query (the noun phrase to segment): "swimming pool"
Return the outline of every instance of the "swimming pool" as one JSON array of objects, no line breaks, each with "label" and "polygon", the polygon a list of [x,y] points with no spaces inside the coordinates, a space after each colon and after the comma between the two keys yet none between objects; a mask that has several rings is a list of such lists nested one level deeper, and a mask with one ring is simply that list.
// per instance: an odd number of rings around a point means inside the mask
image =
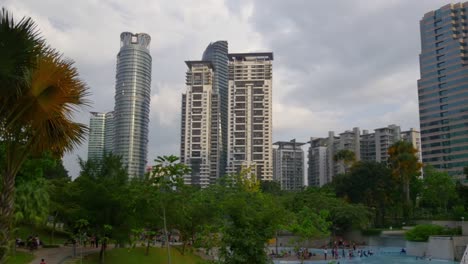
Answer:
[{"label": "swimming pool", "polygon": [[[389,247],[385,248],[379,247],[367,247],[363,250],[371,250],[374,252],[374,256],[364,257],[342,258],[335,260],[307,260],[303,263],[310,264],[346,264],[350,263],[373,264],[436,264],[456,264],[460,263],[451,261],[434,259],[418,259],[414,256],[400,255],[401,248],[393,248]],[[301,261],[291,260],[285,260],[278,259],[274,260],[274,264],[299,264]],[[319,249],[309,249],[309,251],[314,253],[319,256],[323,256],[323,250]]]}]

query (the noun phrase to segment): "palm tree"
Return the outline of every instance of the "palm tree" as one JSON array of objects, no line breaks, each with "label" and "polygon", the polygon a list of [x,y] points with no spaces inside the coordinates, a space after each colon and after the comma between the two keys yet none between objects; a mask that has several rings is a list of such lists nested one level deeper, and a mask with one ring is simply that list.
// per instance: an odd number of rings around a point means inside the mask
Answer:
[{"label": "palm tree", "polygon": [[40,36],[33,21],[29,18],[24,18],[16,23],[9,12],[4,7],[0,13],[0,66],[0,141],[4,144],[6,157],[1,172],[2,180],[0,185],[2,189],[0,197],[0,264],[5,260],[8,249],[12,225],[14,206],[15,181],[16,175],[27,157],[33,155],[48,151],[59,157],[66,151],[70,151],[83,140],[86,126],[72,121],[72,116],[78,108],[86,104],[87,87],[78,77],[78,73],[71,60],[63,59],[59,53],[48,47]]}]

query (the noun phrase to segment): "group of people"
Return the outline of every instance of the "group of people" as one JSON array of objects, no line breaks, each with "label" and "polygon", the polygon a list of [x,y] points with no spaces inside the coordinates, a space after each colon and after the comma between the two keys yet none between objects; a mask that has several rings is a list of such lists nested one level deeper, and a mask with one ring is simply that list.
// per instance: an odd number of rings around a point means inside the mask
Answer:
[{"label": "group of people", "polygon": [[[349,257],[350,259],[356,256],[363,257],[368,257],[373,255],[374,254],[372,250],[357,250],[357,248],[356,243],[353,242],[352,244],[347,242],[342,239],[337,240],[339,241],[334,241],[333,246],[331,250],[331,254],[333,259],[344,258]],[[327,247],[323,249],[324,259],[327,260],[328,251]],[[349,249],[346,253],[345,249],[347,248]]]},{"label": "group of people", "polygon": [[92,248],[93,247],[97,248],[99,247],[100,239],[99,237],[94,235],[90,236],[85,235],[82,239],[81,241],[78,241],[74,238],[70,238],[68,242],[65,244],[68,244],[69,243],[74,245],[78,243],[79,245],[81,243],[85,249],[88,245],[88,242]]},{"label": "group of people", "polygon": [[35,250],[37,250],[40,246],[44,245],[37,234],[35,235],[30,235],[24,242],[21,238],[17,237],[15,241],[16,247],[25,247],[32,251]]}]

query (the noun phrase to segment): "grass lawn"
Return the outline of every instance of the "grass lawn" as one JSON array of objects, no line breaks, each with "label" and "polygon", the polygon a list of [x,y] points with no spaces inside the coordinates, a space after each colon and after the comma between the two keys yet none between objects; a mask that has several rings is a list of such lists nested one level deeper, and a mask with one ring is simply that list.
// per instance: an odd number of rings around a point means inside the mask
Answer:
[{"label": "grass lawn", "polygon": [[[161,248],[150,248],[149,256],[145,256],[145,248],[136,248],[132,249],[124,248],[120,248],[112,249],[106,252],[105,259],[105,263],[120,264],[143,264],[166,263],[167,259],[167,253],[166,248]],[[179,251],[175,248],[171,248],[171,263],[190,264],[204,264],[208,263],[201,258],[186,251],[185,255],[181,255]],[[95,264],[99,263],[99,254],[93,254],[84,258],[83,263],[86,264]]]},{"label": "grass lawn", "polygon": [[[51,230],[45,227],[37,227],[25,225],[21,225],[16,228],[17,229],[15,233],[16,236],[22,238],[20,239],[26,240],[29,235],[33,235],[37,234],[44,244],[51,244]],[[52,244],[63,244],[67,239],[68,241],[68,235],[67,235],[60,231],[55,231],[54,238],[54,243]]]},{"label": "grass lawn", "polygon": [[16,252],[16,254],[13,253],[9,256],[7,262],[6,260],[6,264],[26,264],[31,262],[34,258],[35,257],[31,254],[26,252]]}]

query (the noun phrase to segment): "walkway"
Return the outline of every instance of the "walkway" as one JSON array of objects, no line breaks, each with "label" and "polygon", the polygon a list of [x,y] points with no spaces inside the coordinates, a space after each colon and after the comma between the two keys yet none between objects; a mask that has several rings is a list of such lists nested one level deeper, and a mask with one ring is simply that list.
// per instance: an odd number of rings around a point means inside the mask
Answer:
[{"label": "walkway", "polygon": [[[68,258],[71,258],[73,255],[73,247],[64,246],[57,248],[43,248],[38,250],[34,252],[35,258],[30,264],[38,264],[42,261],[40,260],[44,258],[47,264],[59,264]],[[99,252],[100,248],[92,248],[88,247],[82,249],[83,256],[93,253]],[[76,252],[77,256],[79,256],[81,252],[81,247],[77,247]]]}]

